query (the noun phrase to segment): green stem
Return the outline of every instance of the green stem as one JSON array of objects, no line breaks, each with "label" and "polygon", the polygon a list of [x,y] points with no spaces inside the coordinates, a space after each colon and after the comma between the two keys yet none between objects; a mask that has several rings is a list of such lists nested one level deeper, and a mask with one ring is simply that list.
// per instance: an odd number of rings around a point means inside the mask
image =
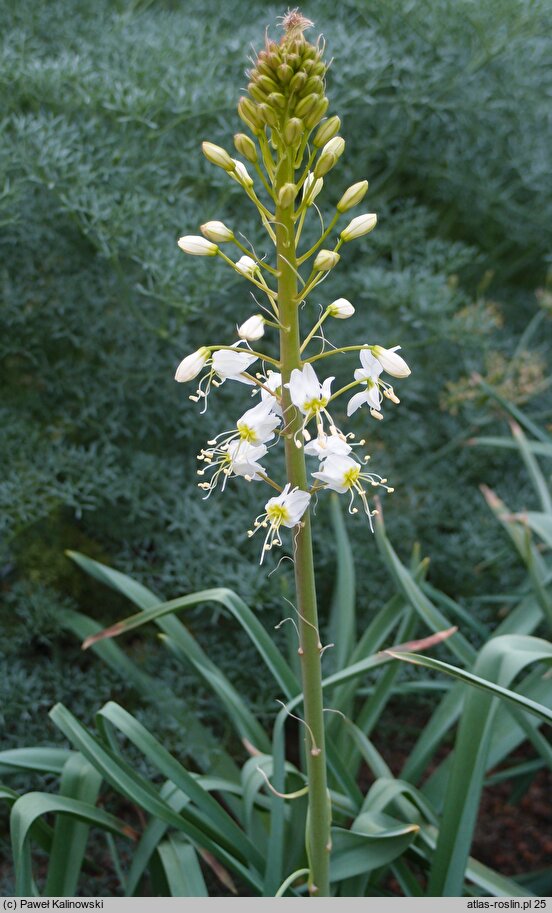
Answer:
[{"label": "green stem", "polygon": [[298,264],[301,265],[309,259],[313,255],[330,233],[335,226],[341,215],[338,211],[330,222],[327,228],[323,232],[315,244],[305,253],[299,257]]},{"label": "green stem", "polygon": [[[309,511],[306,511],[302,526],[295,531],[295,578],[299,619],[300,649],[304,711],[307,735],[306,748],[309,808],[307,822],[306,842],[309,865],[309,891],[316,896],[329,896],[330,806],[327,784],[325,740],[321,675],[321,648],[319,635],[313,554]],[[278,284],[278,308],[281,322],[287,328],[280,331],[280,349],[283,408],[285,416],[292,416],[286,428],[285,443],[287,478],[293,487],[308,491],[308,485],[304,451],[296,446],[294,438],[301,426],[301,417],[292,405],[287,384],[293,369],[301,367],[299,316],[297,297],[296,250],[294,238],[293,207],[278,208],[276,216]],[[282,159],[277,170],[276,199],[281,185],[293,181],[294,171],[290,150],[282,149]]]},{"label": "green stem", "polygon": [[329,351],[323,352],[306,360],[310,363],[339,353],[355,351],[359,351],[363,349],[371,349],[370,345],[366,343],[361,345],[347,346],[333,349]]}]

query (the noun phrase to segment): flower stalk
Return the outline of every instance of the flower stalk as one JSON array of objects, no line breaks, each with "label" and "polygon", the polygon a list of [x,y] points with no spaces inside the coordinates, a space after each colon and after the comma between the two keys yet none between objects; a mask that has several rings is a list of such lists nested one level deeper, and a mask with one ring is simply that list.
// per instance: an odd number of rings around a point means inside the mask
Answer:
[{"label": "flower stalk", "polygon": [[[322,693],[321,652],[310,519],[308,510],[295,537],[295,578],[299,624],[301,667],[306,728],[312,733],[312,742],[307,741],[307,764],[309,813],[307,826],[306,843],[309,862],[309,891],[317,896],[329,896],[330,807],[327,786],[325,739]],[[306,464],[304,450],[295,446],[296,436],[301,430],[301,416],[292,405],[288,386],[292,371],[301,367],[301,345],[297,296],[297,260],[293,216],[293,205],[283,208],[278,205],[276,217],[277,230],[276,235],[277,261],[279,273],[278,288],[278,307],[281,321],[287,329],[280,330],[280,349],[283,390],[283,412],[287,419],[285,430],[285,452],[287,476],[292,485],[306,491],[308,487]],[[281,185],[293,181],[294,171],[291,152],[284,149],[278,173]]]}]

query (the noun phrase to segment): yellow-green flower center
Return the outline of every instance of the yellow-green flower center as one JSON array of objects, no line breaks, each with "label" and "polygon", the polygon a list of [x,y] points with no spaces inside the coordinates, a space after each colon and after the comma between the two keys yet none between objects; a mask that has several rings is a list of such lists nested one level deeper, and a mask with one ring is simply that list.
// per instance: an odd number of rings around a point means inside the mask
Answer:
[{"label": "yellow-green flower center", "polygon": [[289,521],[290,517],[288,509],[282,505],[275,504],[270,506],[267,510],[267,517],[273,526],[278,527],[284,522]]},{"label": "yellow-green flower center", "polygon": [[303,402],[303,408],[305,413],[310,415],[315,414],[323,409],[327,406],[328,402],[328,398],[318,398]]},{"label": "yellow-green flower center", "polygon": [[244,424],[240,424],[238,428],[241,440],[245,441],[249,443],[256,443],[257,439],[256,430]]},{"label": "yellow-green flower center", "polygon": [[343,485],[349,488],[353,487],[357,481],[360,474],[360,467],[352,467],[343,475]]}]

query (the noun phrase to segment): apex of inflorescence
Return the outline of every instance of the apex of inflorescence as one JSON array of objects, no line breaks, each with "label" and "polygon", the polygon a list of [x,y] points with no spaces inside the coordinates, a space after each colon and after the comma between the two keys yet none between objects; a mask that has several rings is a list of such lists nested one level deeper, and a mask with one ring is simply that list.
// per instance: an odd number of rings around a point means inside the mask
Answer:
[{"label": "apex of inflorescence", "polygon": [[[329,103],[325,95],[325,75],[327,66],[322,56],[323,48],[319,42],[315,44],[308,41],[302,33],[314,24],[295,9],[290,11],[282,18],[283,34],[279,42],[267,37],[264,48],[260,51],[249,74],[248,95],[240,100],[239,114],[255,135],[266,126],[277,129],[283,134],[287,124],[292,121],[296,129],[299,124],[301,129],[292,130],[290,135],[295,133],[298,144],[305,129],[311,131],[325,115]],[[293,146],[293,138],[287,139]]]}]

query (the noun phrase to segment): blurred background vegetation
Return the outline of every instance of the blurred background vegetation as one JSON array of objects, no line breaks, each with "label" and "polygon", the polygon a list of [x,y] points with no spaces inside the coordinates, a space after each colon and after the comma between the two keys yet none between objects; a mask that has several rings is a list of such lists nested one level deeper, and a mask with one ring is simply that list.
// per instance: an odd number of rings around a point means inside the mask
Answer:
[{"label": "blurred background vegetation", "polygon": [[[282,617],[282,597],[290,590],[289,562],[269,578],[244,534],[258,509],[258,490],[237,484],[204,505],[196,486],[195,453],[240,407],[226,385],[201,420],[172,374],[182,356],[205,342],[223,342],[253,309],[246,284],[213,261],[185,258],[175,240],[208,219],[221,219],[262,247],[263,237],[239,188],[200,155],[203,138],[227,147],[241,126],[235,110],[250,52],[284,9],[261,1],[82,0],[79,4],[4,0],[0,6],[1,43],[0,256],[2,307],[0,316],[2,581],[0,713],[4,747],[59,741],[45,711],[61,698],[84,720],[109,696],[130,705],[132,692],[59,626],[59,608],[77,608],[105,623],[128,613],[126,604],[83,576],[63,554],[73,548],[132,574],[165,598],[220,583],[235,589],[270,627]],[[413,375],[396,388],[403,402],[378,425],[357,414],[355,430],[368,438],[375,468],[389,477],[397,492],[385,504],[387,534],[404,556],[417,539],[432,560],[429,581],[490,623],[504,607],[492,597],[517,585],[525,572],[513,562],[477,487],[484,482],[508,497],[511,509],[528,507],[529,484],[516,454],[464,446],[475,433],[505,433],[504,412],[495,394],[520,407],[545,429],[552,421],[547,340],[550,345],[551,293],[547,280],[552,200],[546,130],[551,83],[549,2],[545,0],[437,0],[386,4],[369,0],[320,1],[302,8],[328,40],[330,113],[339,113],[348,147],[318,200],[324,212],[354,180],[370,179],[369,209],[379,213],[378,231],[345,251],[339,268],[324,286],[322,304],[344,295],[357,307],[355,322],[334,329],[336,344],[351,334],[385,345],[401,344]],[[191,627],[261,717],[273,711],[273,688],[259,681],[253,653],[232,622],[212,609],[190,615]],[[359,617],[368,619],[392,588],[365,523],[353,518],[348,527],[357,560]],[[133,658],[166,681],[221,738],[226,735],[208,697],[143,638],[134,644]],[[336,566],[327,503],[319,502],[316,539],[322,613],[327,605]],[[185,731],[160,731],[178,753],[188,752]],[[153,708],[141,706],[141,713],[163,730]]]}]

